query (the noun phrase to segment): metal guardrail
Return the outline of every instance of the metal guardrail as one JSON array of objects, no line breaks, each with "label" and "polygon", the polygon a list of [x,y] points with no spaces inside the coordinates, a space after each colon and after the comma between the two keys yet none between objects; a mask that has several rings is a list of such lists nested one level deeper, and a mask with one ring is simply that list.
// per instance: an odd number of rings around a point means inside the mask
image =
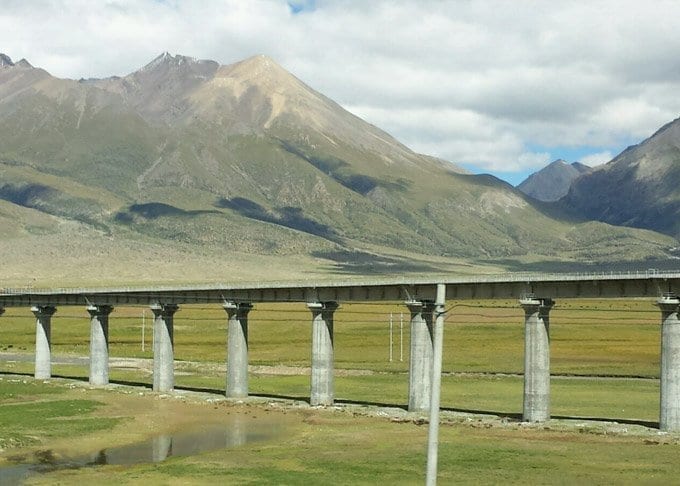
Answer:
[{"label": "metal guardrail", "polygon": [[654,268],[645,271],[621,272],[593,272],[547,273],[518,272],[490,275],[480,275],[468,277],[433,276],[423,279],[402,276],[368,280],[361,278],[342,280],[335,279],[326,281],[314,280],[279,281],[271,282],[250,282],[184,285],[172,286],[142,286],[78,288],[74,287],[56,288],[22,287],[0,288],[0,296],[25,295],[49,295],[118,294],[139,292],[152,293],[215,290],[263,289],[342,287],[351,286],[419,285],[452,284],[514,283],[519,282],[533,283],[545,282],[659,279],[680,279],[680,271],[661,271]]}]

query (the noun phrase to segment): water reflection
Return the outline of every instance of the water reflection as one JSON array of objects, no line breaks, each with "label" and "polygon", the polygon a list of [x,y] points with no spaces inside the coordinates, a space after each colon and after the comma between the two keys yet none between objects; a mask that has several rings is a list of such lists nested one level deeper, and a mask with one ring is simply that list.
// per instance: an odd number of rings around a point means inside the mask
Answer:
[{"label": "water reflection", "polygon": [[245,424],[241,421],[236,421],[228,426],[203,427],[180,433],[159,435],[146,442],[119,447],[105,449],[91,456],[91,463],[96,464],[128,464],[154,462],[161,462],[172,456],[187,456],[206,451],[239,446],[257,440],[267,438],[264,427],[259,427],[260,430],[254,429],[252,424]]},{"label": "water reflection", "polygon": [[[32,463],[0,468],[0,485],[9,485],[20,484],[31,475],[49,472],[54,470],[109,465],[124,465],[161,462],[171,457],[194,455],[203,452],[239,446],[249,443],[273,438],[281,433],[281,425],[270,423],[254,423],[239,419],[227,425],[207,425],[171,434],[162,434],[140,443],[103,449],[91,454],[74,459],[62,458],[52,450],[35,451]],[[31,458],[14,458],[19,462],[25,462]]]},{"label": "water reflection", "polygon": [[168,435],[161,435],[153,438],[152,445],[152,462],[160,462],[173,455],[172,449],[173,441],[173,437]]}]

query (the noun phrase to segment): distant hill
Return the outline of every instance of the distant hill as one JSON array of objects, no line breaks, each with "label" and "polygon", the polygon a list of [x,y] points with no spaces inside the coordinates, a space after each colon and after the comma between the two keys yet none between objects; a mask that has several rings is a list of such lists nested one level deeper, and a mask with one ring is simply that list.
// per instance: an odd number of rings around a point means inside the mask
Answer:
[{"label": "distant hill", "polygon": [[650,229],[680,238],[680,119],[676,119],[666,125],[640,144],[628,148],[607,164],[599,167],[575,181],[569,192],[560,203],[565,207],[582,217],[625,226]]},{"label": "distant hill", "polygon": [[560,158],[539,171],[532,174],[516,187],[521,191],[534,199],[546,202],[551,202],[556,201],[566,195],[573,181],[581,175],[591,170],[591,168],[583,164],[576,162],[570,164]]},{"label": "distant hill", "polygon": [[[266,56],[257,56],[229,65],[164,53],[137,71],[123,77],[73,80],[56,78],[24,60],[14,63],[4,55],[0,72],[0,218],[8,224],[0,235],[0,250],[10,254],[19,279],[26,268],[43,277],[51,266],[35,268],[36,261],[53,262],[79,248],[76,260],[125,278],[147,270],[132,261],[161,262],[170,254],[178,255],[159,278],[186,277],[181,260],[194,261],[197,269],[205,262],[221,261],[235,255],[273,268],[271,258],[278,258],[282,266],[303,276],[308,268],[344,273],[432,271],[450,264],[500,266],[551,261],[592,263],[666,257],[675,240],[655,233],[577,221],[536,202],[495,177],[469,175],[452,163],[415,153],[378,128],[358,118],[308,86]],[[138,255],[131,259],[129,248],[138,248]],[[120,261],[116,271],[107,259]],[[34,250],[41,247],[50,257]]]}]

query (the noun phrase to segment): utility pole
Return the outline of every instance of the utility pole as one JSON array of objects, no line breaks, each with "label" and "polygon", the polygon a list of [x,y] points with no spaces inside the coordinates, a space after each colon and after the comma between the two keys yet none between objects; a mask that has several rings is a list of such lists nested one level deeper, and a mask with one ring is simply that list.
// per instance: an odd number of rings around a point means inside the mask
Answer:
[{"label": "utility pole", "polygon": [[143,353],[145,350],[145,310],[143,310],[142,315],[142,336],[141,349]]},{"label": "utility pole", "polygon": [[445,307],[446,288],[445,284],[438,284],[437,288],[435,304],[435,314],[436,318],[435,322],[433,346],[433,360],[431,388],[430,416],[428,434],[428,449],[426,483],[427,486],[435,486],[437,481],[438,442],[441,386],[442,359],[443,357],[443,334]]},{"label": "utility pole", "polygon": [[403,325],[404,321],[403,317],[403,313],[400,313],[400,362],[403,362]]},{"label": "utility pole", "polygon": [[390,313],[389,322],[389,362],[393,362],[393,315],[394,314]]}]

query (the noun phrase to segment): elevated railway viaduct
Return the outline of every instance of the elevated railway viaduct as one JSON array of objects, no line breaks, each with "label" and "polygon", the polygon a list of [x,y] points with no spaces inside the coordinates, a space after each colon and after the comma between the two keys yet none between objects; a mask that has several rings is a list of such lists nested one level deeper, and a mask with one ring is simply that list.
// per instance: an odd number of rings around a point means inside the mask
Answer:
[{"label": "elevated railway viaduct", "polygon": [[228,324],[226,396],[231,397],[248,396],[248,314],[255,304],[273,302],[298,302],[309,309],[312,328],[312,356],[310,401],[311,405],[331,405],[334,399],[333,317],[342,302],[403,302],[410,312],[411,331],[408,406],[411,411],[429,410],[433,369],[442,369],[434,365],[433,325],[438,314],[446,309],[434,305],[438,285],[445,285],[446,304],[473,299],[516,299],[524,312],[525,348],[523,416],[525,421],[540,422],[549,419],[550,371],[549,314],[556,300],[581,298],[616,299],[651,298],[659,308],[661,325],[660,412],[660,430],[680,431],[680,322],[679,318],[680,272],[660,272],[651,270],[643,273],[557,274],[535,274],[519,273],[485,277],[417,279],[401,278],[321,282],[292,282],[253,284],[136,288],[50,289],[1,289],[0,294],[0,314],[8,307],[30,307],[36,318],[35,379],[45,379],[51,377],[51,322],[58,306],[83,306],[91,317],[90,350],[90,384],[102,386],[108,384],[109,353],[108,338],[109,316],[116,305],[148,305],[154,315],[153,389],[162,393],[174,388],[174,340],[173,317],[181,304],[220,304],[227,313]]}]

